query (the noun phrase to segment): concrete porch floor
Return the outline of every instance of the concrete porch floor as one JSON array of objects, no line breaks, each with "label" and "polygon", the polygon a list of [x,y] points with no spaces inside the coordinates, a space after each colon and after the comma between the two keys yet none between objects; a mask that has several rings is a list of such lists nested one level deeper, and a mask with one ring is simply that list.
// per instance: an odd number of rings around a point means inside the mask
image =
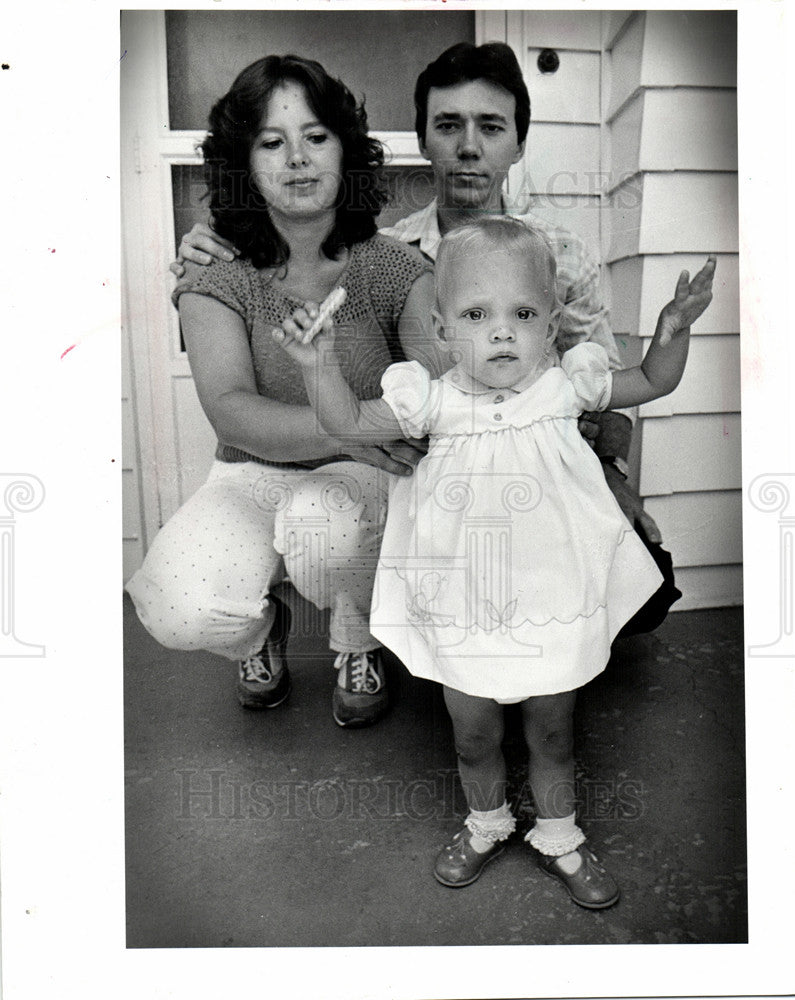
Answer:
[{"label": "concrete porch floor", "polygon": [[571,903],[564,889],[539,871],[522,839],[533,813],[524,785],[524,750],[515,710],[510,710],[505,748],[520,827],[503,854],[485,869],[479,881],[464,889],[445,889],[432,876],[434,857],[465,816],[464,797],[456,779],[451,730],[440,693],[432,684],[414,678],[393,658],[388,663],[392,708],[372,730],[341,730],[331,719],[330,702],[335,676],[322,625],[301,601],[296,608],[289,654],[294,687],[288,703],[270,712],[245,712],[234,698],[234,666],[209,654],[166,651],[146,634],[125,597],[125,695],[127,891],[127,945],[132,948],[181,947],[683,943],[731,943],[747,941],[742,611],[736,608],[671,614],[655,634],[617,642],[609,668],[579,694],[576,736],[581,823],[598,855],[619,881],[623,896],[617,906],[602,912],[586,911]]}]

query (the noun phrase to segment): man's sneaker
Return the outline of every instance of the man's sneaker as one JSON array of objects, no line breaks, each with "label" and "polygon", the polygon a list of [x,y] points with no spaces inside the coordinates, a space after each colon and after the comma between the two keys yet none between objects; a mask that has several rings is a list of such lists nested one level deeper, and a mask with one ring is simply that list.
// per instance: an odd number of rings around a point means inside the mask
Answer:
[{"label": "man's sneaker", "polygon": [[239,662],[239,673],[237,685],[238,700],[243,707],[251,709],[274,708],[286,700],[291,690],[291,681],[286,659],[286,649],[290,626],[290,611],[286,604],[275,598],[271,598],[277,610],[272,627],[261,650],[245,660]]},{"label": "man's sneaker", "polygon": [[385,675],[382,663],[382,650],[379,648],[371,651],[351,653],[339,653],[333,666],[339,671],[332,702],[334,720],[341,727],[364,727],[372,724],[387,710],[388,698]]}]

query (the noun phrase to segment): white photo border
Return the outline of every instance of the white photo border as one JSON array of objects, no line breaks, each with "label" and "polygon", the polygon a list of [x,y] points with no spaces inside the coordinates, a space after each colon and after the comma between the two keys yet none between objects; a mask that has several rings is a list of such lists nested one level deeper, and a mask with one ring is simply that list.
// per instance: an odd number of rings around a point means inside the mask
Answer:
[{"label": "white photo border", "polygon": [[[331,1000],[523,997],[768,995],[792,992],[790,901],[795,868],[791,841],[793,656],[746,659],[750,938],[747,945],[514,946],[504,948],[214,949],[125,949],[121,600],[120,375],[119,10],[80,0],[70,4],[20,5],[4,10],[0,54],[0,111],[3,121],[4,361],[0,378],[3,424],[1,471],[40,479],[45,494],[39,507],[16,520],[16,634],[46,653],[0,659],[0,880],[3,996],[23,998],[209,998],[250,995]],[[767,643],[778,628],[782,583],[775,554],[777,519],[748,501],[749,486],[759,477],[785,478],[795,471],[792,406],[795,351],[787,303],[793,261],[788,238],[794,227],[791,191],[793,14],[782,0],[748,0],[735,4],[701,2],[699,9],[739,10],[739,79],[744,528],[746,645]],[[519,4],[445,1],[444,9],[523,9]],[[304,3],[319,10],[377,8],[379,3]],[[401,10],[439,10],[443,3],[393,2]],[[183,9],[224,9],[223,3],[194,1]],[[578,0],[577,10],[602,9],[586,0]],[[571,1],[546,7],[572,9]]]}]

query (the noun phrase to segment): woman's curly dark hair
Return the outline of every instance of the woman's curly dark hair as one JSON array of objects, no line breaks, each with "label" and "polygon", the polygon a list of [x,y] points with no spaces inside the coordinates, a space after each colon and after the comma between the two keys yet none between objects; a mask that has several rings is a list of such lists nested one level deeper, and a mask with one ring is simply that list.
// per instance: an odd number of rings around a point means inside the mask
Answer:
[{"label": "woman's curly dark hair", "polygon": [[321,248],[330,260],[338,257],[342,249],[370,238],[377,230],[375,219],[388,199],[382,175],[384,152],[380,142],[369,136],[364,104],[358,105],[344,83],[329,76],[318,62],[293,55],[271,56],[256,61],[239,74],[228,93],[213,105],[209,121],[209,132],[202,144],[213,228],[236,245],[243,258],[250,259],[256,268],[282,265],[289,259],[289,248],[273,225],[265,201],[252,180],[249,157],[272,91],[287,80],[303,86],[308,103],[320,123],[336,135],[342,144],[342,180],[336,207],[335,226]]}]

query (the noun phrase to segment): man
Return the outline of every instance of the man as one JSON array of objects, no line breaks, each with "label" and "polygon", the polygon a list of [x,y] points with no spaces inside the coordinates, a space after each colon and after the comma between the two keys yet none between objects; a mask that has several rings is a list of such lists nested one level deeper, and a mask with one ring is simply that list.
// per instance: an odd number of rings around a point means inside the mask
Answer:
[{"label": "man", "polygon": [[[478,46],[462,42],[446,50],[420,74],[415,89],[416,129],[421,153],[432,163],[437,197],[427,206],[381,232],[415,246],[432,262],[443,234],[469,221],[474,214],[511,214],[546,234],[557,262],[559,300],[563,303],[557,345],[560,353],[586,339],[602,344],[614,369],[622,365],[601,298],[598,268],[590,257],[581,238],[538,217],[521,206],[506,206],[502,190],[510,168],[523,157],[530,118],[530,99],[515,54],[506,44],[493,42]],[[625,477],[632,427],[630,418],[610,411],[581,422],[581,430],[593,443],[608,483],[626,516],[652,544],[653,555],[661,540],[659,530]],[[208,265],[213,257],[230,258],[234,249],[207,226],[198,223],[181,241],[178,261],[171,268],[181,278],[183,259]],[[656,626],[679,594],[673,587],[669,556],[663,552],[663,565],[667,561],[667,589],[651,619],[629,631],[644,631]]]},{"label": "man", "polygon": [[[552,246],[558,269],[558,292],[564,305],[558,338],[560,353],[582,341],[591,340],[605,347],[613,368],[622,366],[599,290],[598,269],[578,236],[554,226],[525,209],[505,206],[502,189],[509,170],[524,154],[530,116],[530,101],[517,59],[509,46],[497,42],[478,46],[462,42],[447,50],[420,74],[415,89],[416,129],[421,153],[432,163],[437,194],[431,204],[381,232],[417,246],[425,256],[434,261],[441,237],[449,230],[466,223],[473,213],[511,214],[543,232]],[[649,540],[658,544],[661,540],[656,524],[643,510],[640,499],[626,481],[626,464],[632,428],[630,419],[618,413],[601,414],[597,424],[587,421],[582,429],[593,440],[612,490],[630,522],[639,522]]]}]

